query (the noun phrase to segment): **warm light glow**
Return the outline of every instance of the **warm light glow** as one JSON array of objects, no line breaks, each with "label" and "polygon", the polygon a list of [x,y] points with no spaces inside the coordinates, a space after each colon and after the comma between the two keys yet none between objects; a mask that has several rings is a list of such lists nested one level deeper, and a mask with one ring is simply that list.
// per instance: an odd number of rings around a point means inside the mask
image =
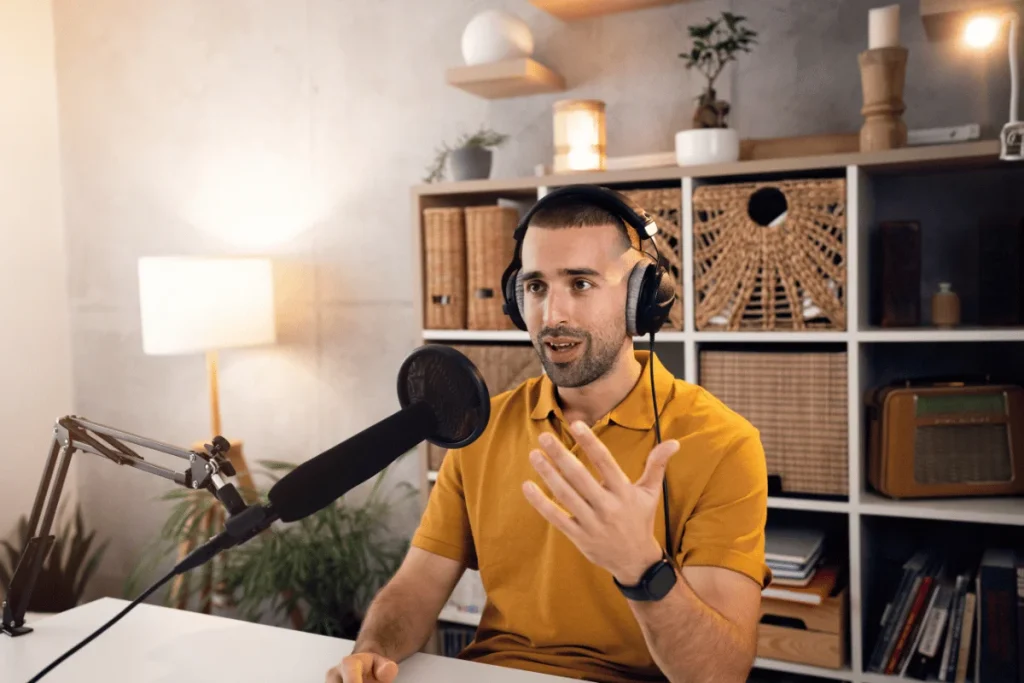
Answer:
[{"label": "warm light glow", "polygon": [[555,157],[554,162],[554,172],[601,170],[605,169],[605,106],[603,102],[595,100],[564,100],[555,103],[554,132]]},{"label": "warm light glow", "polygon": [[967,45],[976,49],[983,49],[992,45],[997,37],[1000,23],[997,18],[990,16],[978,16],[970,19],[965,26],[964,35],[964,39]]},{"label": "warm light glow", "polygon": [[225,348],[269,344],[275,341],[275,319],[271,262],[266,259],[246,258],[146,257],[139,259],[138,267],[143,346],[144,352],[151,355],[195,353]]}]

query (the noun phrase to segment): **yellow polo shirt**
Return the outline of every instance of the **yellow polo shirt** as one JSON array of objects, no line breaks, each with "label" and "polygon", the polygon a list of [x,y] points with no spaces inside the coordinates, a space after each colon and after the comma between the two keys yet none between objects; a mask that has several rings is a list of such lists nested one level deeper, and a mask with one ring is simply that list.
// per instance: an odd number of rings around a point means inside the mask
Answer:
[{"label": "yellow polo shirt", "polygon": [[[479,569],[487,600],[475,639],[461,654],[461,658],[593,681],[665,680],[651,657],[636,619],[607,571],[589,562],[562,533],[543,519],[525,498],[520,485],[529,478],[551,495],[527,457],[542,432],[551,432],[583,460],[596,478],[596,471],[576,444],[561,411],[552,381],[546,376],[528,380],[516,388],[492,398],[490,423],[477,442],[446,454],[412,545]],[[680,440],[680,448],[667,465],[673,550],[679,565],[711,565],[734,569],[765,587],[772,577],[764,561],[764,528],[767,510],[767,479],[765,459],[758,432],[752,425],[700,387],[674,378],[655,356],[655,383],[663,438]],[[645,368],[638,382],[623,401],[592,427],[632,481],[639,479],[649,452],[656,446],[647,350],[634,352]],[[661,543],[664,538],[663,513],[659,505],[652,533]]]}]

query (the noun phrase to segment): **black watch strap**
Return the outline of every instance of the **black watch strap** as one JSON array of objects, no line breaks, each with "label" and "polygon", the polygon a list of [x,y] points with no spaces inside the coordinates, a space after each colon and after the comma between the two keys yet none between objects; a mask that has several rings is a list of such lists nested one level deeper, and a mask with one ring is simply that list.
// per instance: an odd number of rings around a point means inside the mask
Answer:
[{"label": "black watch strap", "polygon": [[675,585],[677,579],[675,566],[667,553],[663,548],[663,556],[644,572],[637,584],[630,586],[623,585],[613,576],[615,584],[627,599],[635,601],[657,601],[665,597]]}]

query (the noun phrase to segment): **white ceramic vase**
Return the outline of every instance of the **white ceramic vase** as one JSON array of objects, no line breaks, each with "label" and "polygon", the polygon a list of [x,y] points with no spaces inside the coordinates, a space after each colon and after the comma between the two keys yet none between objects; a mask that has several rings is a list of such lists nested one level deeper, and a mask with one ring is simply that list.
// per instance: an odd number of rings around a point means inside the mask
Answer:
[{"label": "white ceramic vase", "polygon": [[677,132],[675,140],[677,165],[685,166],[738,161],[740,152],[739,136],[736,130],[728,128],[698,128]]},{"label": "white ceramic vase", "polygon": [[508,12],[497,10],[486,10],[474,16],[465,27],[462,37],[462,52],[466,65],[477,65],[531,56],[534,48],[533,37],[528,25],[519,17]]}]

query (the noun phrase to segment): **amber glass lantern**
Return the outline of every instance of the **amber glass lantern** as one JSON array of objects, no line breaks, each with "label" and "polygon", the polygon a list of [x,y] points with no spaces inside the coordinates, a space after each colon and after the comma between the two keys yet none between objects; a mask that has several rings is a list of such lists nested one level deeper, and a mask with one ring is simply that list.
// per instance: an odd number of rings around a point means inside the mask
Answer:
[{"label": "amber glass lantern", "polygon": [[561,100],[554,104],[554,173],[560,173],[576,171],[605,170],[606,155],[605,103],[599,100]]}]

